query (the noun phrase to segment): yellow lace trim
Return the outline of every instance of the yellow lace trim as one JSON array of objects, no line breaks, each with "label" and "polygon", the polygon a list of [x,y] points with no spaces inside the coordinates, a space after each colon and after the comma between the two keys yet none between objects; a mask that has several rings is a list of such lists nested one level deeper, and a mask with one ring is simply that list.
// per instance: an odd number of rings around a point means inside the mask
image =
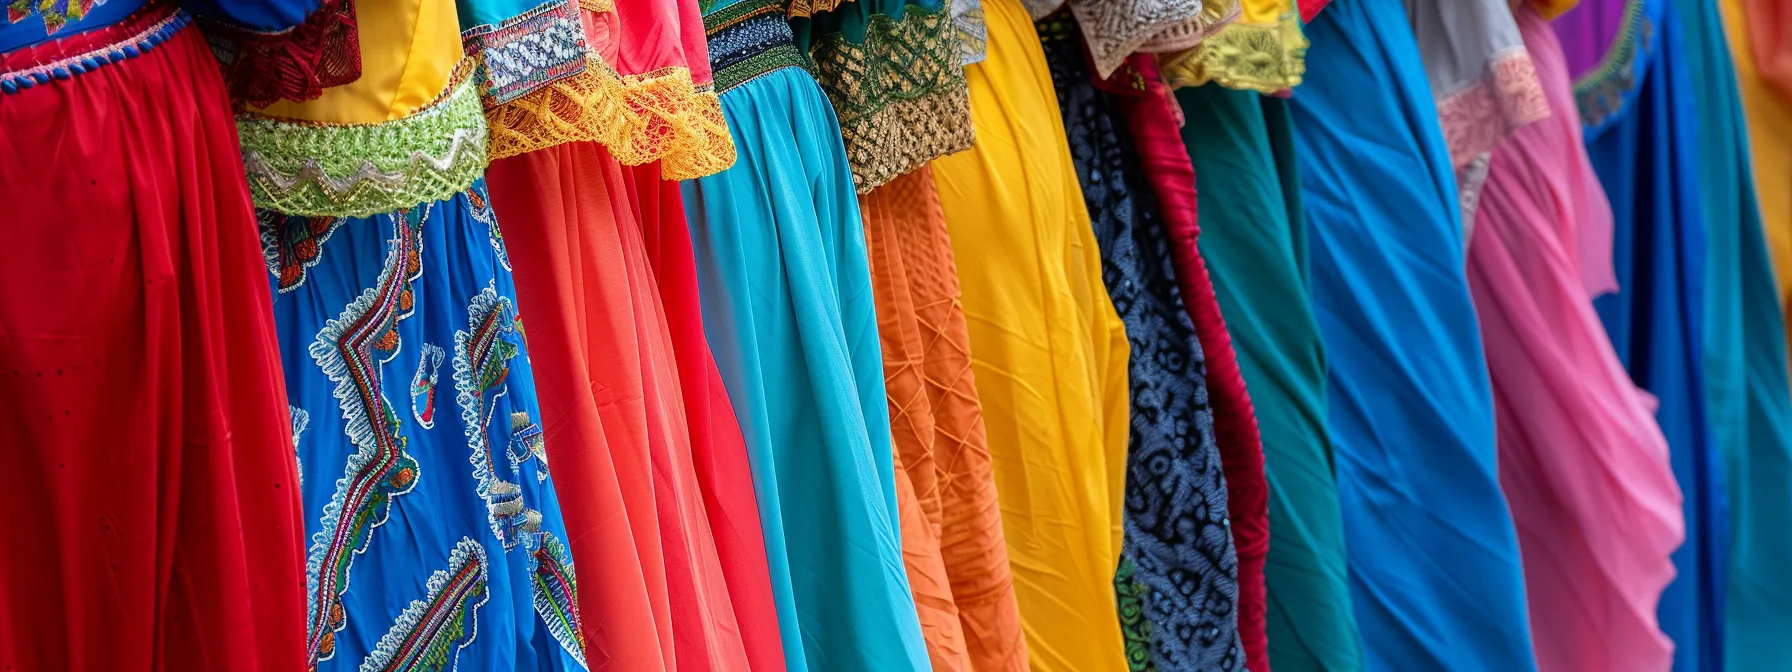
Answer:
[{"label": "yellow lace trim", "polygon": [[596,13],[606,13],[614,10],[614,0],[580,0],[579,4],[582,9]]},{"label": "yellow lace trim", "polygon": [[588,55],[584,73],[559,80],[526,96],[485,111],[490,131],[489,151],[492,161],[570,142],[587,141],[603,143],[617,160],[628,166],[660,160],[665,178],[679,180],[708,176],[732,166],[737,155],[718,98],[709,85],[695,86],[687,68],[673,67],[638,75],[622,76],[596,55]]},{"label": "yellow lace trim", "polygon": [[1270,25],[1239,22],[1228,24],[1193,48],[1169,56],[1163,60],[1162,71],[1172,87],[1193,86],[1213,82],[1228,88],[1273,93],[1294,87],[1302,81],[1305,69],[1304,59],[1308,43],[1302,32],[1298,12],[1281,14],[1276,24]]}]

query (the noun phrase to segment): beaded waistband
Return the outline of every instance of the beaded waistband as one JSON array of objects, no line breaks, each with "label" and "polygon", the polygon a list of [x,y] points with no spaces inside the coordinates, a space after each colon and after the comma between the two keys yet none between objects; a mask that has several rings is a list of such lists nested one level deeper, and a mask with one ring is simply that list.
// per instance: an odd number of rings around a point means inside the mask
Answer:
[{"label": "beaded waistband", "polygon": [[704,17],[715,88],[721,93],[760,76],[785,67],[804,67],[808,61],[796,46],[782,0],[745,0],[714,11]]},{"label": "beaded waistband", "polygon": [[186,12],[164,5],[144,10],[113,25],[71,37],[60,44],[54,43],[24,48],[6,55],[27,58],[50,56],[49,50],[66,47],[85,41],[92,44],[91,48],[17,70],[7,70],[0,64],[0,95],[14,94],[50,83],[54,80],[68,80],[78,75],[136,57],[158,46],[191,23],[191,17]]}]

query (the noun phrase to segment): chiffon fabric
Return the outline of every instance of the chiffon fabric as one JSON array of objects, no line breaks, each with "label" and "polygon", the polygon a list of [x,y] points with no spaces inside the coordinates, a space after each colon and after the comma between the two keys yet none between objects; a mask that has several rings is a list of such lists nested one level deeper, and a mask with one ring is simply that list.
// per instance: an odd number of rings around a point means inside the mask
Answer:
[{"label": "chiffon fabric", "polygon": [[1095,672],[1127,669],[1113,585],[1119,565],[1128,416],[1127,336],[1101,281],[1100,255],[1081,196],[1043,52],[1026,9],[1016,0],[998,0],[983,4],[989,30],[988,59],[966,69],[979,142],[969,151],[936,160],[933,168],[959,268],[979,399],[983,405],[1005,534],[1032,670]]},{"label": "chiffon fabric", "polygon": [[930,166],[899,176],[860,199],[874,288],[891,423],[904,562],[934,671],[1027,670],[1026,648],[1005,545],[982,411],[978,399],[956,266]]},{"label": "chiffon fabric", "polygon": [[1130,423],[1122,553],[1133,587],[1119,586],[1121,599],[1134,592],[1141,602],[1143,622],[1123,618],[1132,668],[1166,670],[1243,670],[1246,662],[1238,631],[1237,557],[1228,524],[1226,489],[1205,377],[1205,355],[1175,279],[1171,239],[1162,228],[1162,215],[1126,128],[1117,98],[1095,87],[1075,21],[1060,13],[1037,22],[1098,246],[1102,252],[1103,278],[1129,338]]},{"label": "chiffon fabric", "polygon": [[793,51],[779,5],[752,1],[711,10],[712,54],[719,64],[754,68],[724,77],[722,104],[739,157],[732,169],[684,183],[683,193],[693,239],[706,330],[748,445],[787,664],[791,670],[916,670],[928,668],[927,653],[902,560],[892,451],[874,302],[859,211],[834,112],[812,77],[793,63],[761,68],[758,63]]},{"label": "chiffon fabric", "polygon": [[[26,515],[10,516],[0,530],[14,541],[0,562],[0,667],[18,670],[303,670],[305,661],[303,521],[278,349],[252,209],[224,86],[204,37],[177,10],[161,5],[102,28],[65,26],[56,40],[0,53],[0,78],[65,58],[136,45],[139,55],[0,97],[0,192],[10,204],[5,219],[14,257],[0,264],[0,501]],[[159,25],[172,26],[162,42],[144,48],[141,37]]]},{"label": "chiffon fabric", "polygon": [[1670,669],[1673,644],[1658,628],[1654,606],[1675,572],[1669,556],[1685,536],[1679,493],[1669,462],[1666,441],[1652,416],[1654,401],[1632,383],[1588,299],[1577,264],[1575,230],[1589,222],[1610,220],[1612,213],[1582,146],[1579,121],[1559,42],[1546,21],[1527,6],[1516,17],[1552,112],[1551,117],[1518,130],[1492,154],[1468,256],[1468,278],[1479,316],[1495,398],[1501,482],[1518,529],[1539,669],[1546,671]]},{"label": "chiffon fabric", "polygon": [[[1672,467],[1683,496],[1686,541],[1672,554],[1677,574],[1663,593],[1657,611],[1661,628],[1673,642],[1675,670],[1723,669],[1723,600],[1729,538],[1720,459],[1715,450],[1706,391],[1706,330],[1707,236],[1696,168],[1696,115],[1679,13],[1665,0],[1626,2],[1588,0],[1554,22],[1580,101],[1589,156],[1611,203],[1614,218],[1613,261],[1619,292],[1596,299],[1595,306],[1634,382],[1658,398],[1657,421],[1668,441]],[[1611,52],[1594,52],[1589,46],[1609,43]]]},{"label": "chiffon fabric", "polygon": [[1304,200],[1310,221],[1313,304],[1331,367],[1328,384],[1339,493],[1349,548],[1352,595],[1368,668],[1520,671],[1536,669],[1524,599],[1524,583],[1513,523],[1497,479],[1493,402],[1473,307],[1464,275],[1462,235],[1452,167],[1411,30],[1398,0],[1338,0],[1309,25],[1309,76],[1292,101]]},{"label": "chiffon fabric", "polygon": [[1779,531],[1792,521],[1792,494],[1779,485],[1792,475],[1792,395],[1788,394],[1784,325],[1750,169],[1742,103],[1716,2],[1677,2],[1677,8],[1687,28],[1685,43],[1697,111],[1698,178],[1707,239],[1705,338],[1705,392],[1709,406],[1714,445],[1722,461],[1731,535],[1723,596],[1725,661],[1729,670],[1767,669],[1792,658],[1792,645],[1779,635],[1792,625],[1792,581],[1776,568],[1792,547]]},{"label": "chiffon fabric", "polygon": [[[1269,661],[1279,670],[1362,670],[1362,646],[1350,599],[1344,537],[1326,415],[1326,360],[1310,301],[1307,240],[1288,102],[1209,84],[1175,92],[1185,120],[1181,140],[1200,180],[1199,201],[1202,224],[1198,244],[1233,339],[1243,380],[1248,384],[1262,439],[1263,462],[1268,484],[1267,547],[1263,572],[1268,597],[1264,617]],[[1242,558],[1248,554],[1238,506],[1233,506],[1234,532]],[[1228,492],[1240,491],[1228,471]]]},{"label": "chiffon fabric", "polygon": [[[548,445],[562,474],[576,472],[589,487],[565,500],[582,506],[574,521],[591,532],[575,536],[575,556],[603,558],[614,571],[587,583],[583,597],[593,608],[583,609],[594,666],[624,669],[741,669],[754,661],[744,641],[749,621],[760,629],[760,665],[781,664],[757,518],[750,490],[723,486],[734,511],[718,510],[725,531],[716,535],[711,499],[697,466],[712,450],[731,450],[736,479],[747,476],[744,448],[737,438],[709,446],[692,427],[672,330],[650,260],[632,181],[604,148],[592,143],[571,143],[502,160],[490,169],[498,212],[509,223],[508,248],[519,272],[519,292],[539,361],[557,363],[541,374]],[[756,566],[738,556],[742,544],[761,556]],[[722,554],[721,535],[734,536],[733,556]]]},{"label": "chiffon fabric", "polygon": [[1158,204],[1164,236],[1169,239],[1174,278],[1200,341],[1206,365],[1204,373],[1214,417],[1215,434],[1226,483],[1228,519],[1238,559],[1238,630],[1249,667],[1256,672],[1269,672],[1268,641],[1265,633],[1266,589],[1262,576],[1269,544],[1268,489],[1261,438],[1253,405],[1242,375],[1211,276],[1197,244],[1199,233],[1194,167],[1178,132],[1183,119],[1152,55],[1136,54],[1113,76],[1099,83],[1101,89],[1118,97],[1143,174]]}]

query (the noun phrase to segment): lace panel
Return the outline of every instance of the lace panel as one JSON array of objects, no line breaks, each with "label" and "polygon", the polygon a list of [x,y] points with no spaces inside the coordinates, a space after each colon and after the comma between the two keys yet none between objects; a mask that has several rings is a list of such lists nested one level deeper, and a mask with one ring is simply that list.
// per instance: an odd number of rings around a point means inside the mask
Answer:
[{"label": "lace panel", "polygon": [[206,36],[223,68],[224,79],[234,101],[239,105],[264,107],[280,99],[302,101],[318,98],[326,88],[351,83],[361,76],[360,48],[353,0],[325,0],[299,25],[278,33],[263,33],[215,21],[205,22]]},{"label": "lace panel", "polygon": [[1275,24],[1231,23],[1205,39],[1195,48],[1165,57],[1162,63],[1162,71],[1172,87],[1197,86],[1211,81],[1227,88],[1274,93],[1298,86],[1304,75],[1307,43],[1297,13],[1289,12],[1280,16]]}]

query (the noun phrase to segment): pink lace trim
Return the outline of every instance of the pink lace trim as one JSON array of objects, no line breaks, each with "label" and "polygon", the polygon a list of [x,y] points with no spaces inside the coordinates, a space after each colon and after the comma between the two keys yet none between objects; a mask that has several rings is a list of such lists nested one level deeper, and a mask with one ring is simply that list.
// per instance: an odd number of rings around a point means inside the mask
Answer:
[{"label": "pink lace trim", "polygon": [[1527,51],[1520,47],[1497,54],[1491,59],[1487,72],[1467,86],[1444,97],[1438,102],[1439,117],[1454,167],[1460,169],[1484,152],[1490,151],[1516,128],[1549,117],[1550,111],[1533,63]]}]

